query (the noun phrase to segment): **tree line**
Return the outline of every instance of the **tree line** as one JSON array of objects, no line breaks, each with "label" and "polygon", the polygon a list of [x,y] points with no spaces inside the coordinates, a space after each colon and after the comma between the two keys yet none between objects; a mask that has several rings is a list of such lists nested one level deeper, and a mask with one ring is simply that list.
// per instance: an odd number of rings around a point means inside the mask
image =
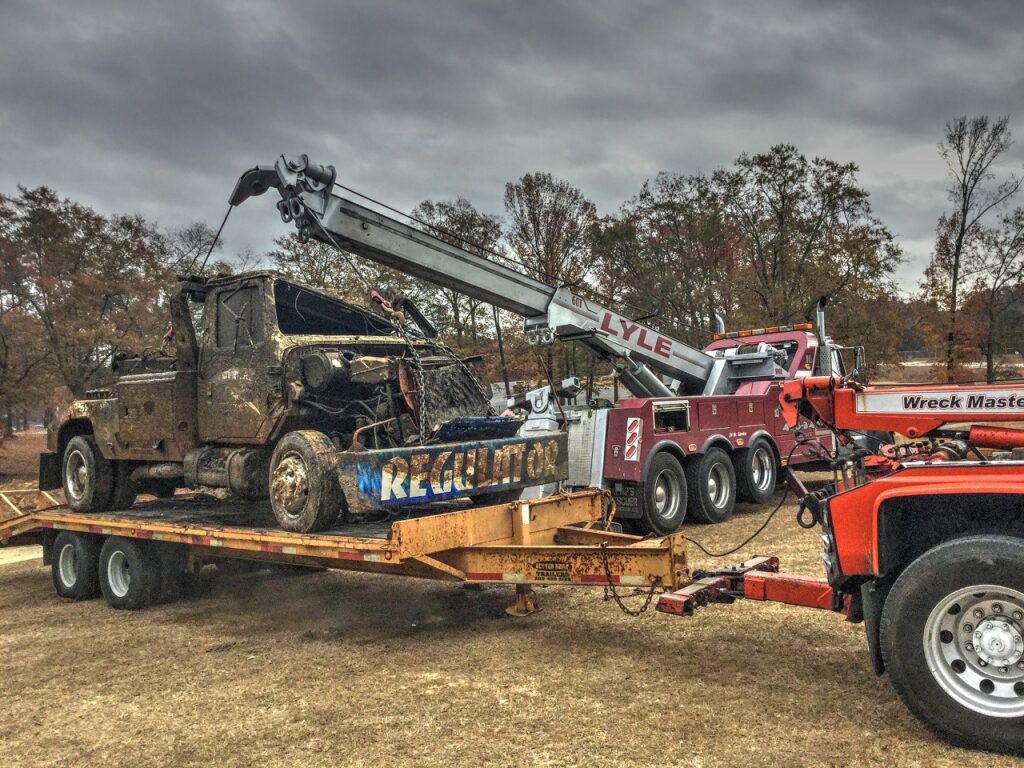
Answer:
[{"label": "tree line", "polygon": [[[829,332],[843,343],[864,345],[873,364],[896,362],[900,349],[942,350],[932,376],[945,382],[978,377],[978,360],[988,381],[1013,372],[999,369],[1000,355],[1014,352],[1024,318],[1024,208],[1015,205],[1022,178],[1004,167],[1012,141],[1008,118],[962,117],[947,123],[937,150],[949,169],[948,205],[937,223],[935,247],[920,283],[909,296],[900,292],[893,277],[904,256],[891,231],[875,214],[855,163],[804,155],[794,146],[782,143],[757,154],[743,153],[729,166],[706,173],[663,172],[650,179],[614,213],[602,214],[576,185],[545,172],[529,173],[505,185],[503,214],[484,213],[466,199],[421,202],[410,214],[417,226],[490,259],[499,260],[553,285],[566,285],[620,312],[698,346],[709,341],[718,315],[732,328],[811,321],[818,297],[830,297]],[[464,354],[482,353],[488,378],[536,381],[574,374],[591,378],[610,372],[567,344],[539,351],[526,345],[517,319],[445,287],[433,286],[293,234],[278,238],[267,253],[242,252],[229,257],[204,221],[167,231],[137,215],[103,215],[46,187],[19,187],[16,194],[0,196],[0,409],[9,431],[16,421],[105,383],[115,354],[161,346],[167,320],[166,299],[175,275],[202,272],[214,274],[263,265],[365,305],[361,277],[383,292],[412,298],[434,322],[446,342]]]}]

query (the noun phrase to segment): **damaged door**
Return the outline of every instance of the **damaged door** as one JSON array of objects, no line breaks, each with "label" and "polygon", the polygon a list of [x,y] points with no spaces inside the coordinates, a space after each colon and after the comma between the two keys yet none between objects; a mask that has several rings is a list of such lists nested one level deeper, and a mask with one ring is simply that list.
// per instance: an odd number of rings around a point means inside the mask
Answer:
[{"label": "damaged door", "polygon": [[257,437],[266,420],[268,380],[266,360],[268,339],[264,329],[264,281],[253,281],[221,289],[207,299],[201,356],[199,365],[198,420],[201,442],[217,442],[250,441]]}]

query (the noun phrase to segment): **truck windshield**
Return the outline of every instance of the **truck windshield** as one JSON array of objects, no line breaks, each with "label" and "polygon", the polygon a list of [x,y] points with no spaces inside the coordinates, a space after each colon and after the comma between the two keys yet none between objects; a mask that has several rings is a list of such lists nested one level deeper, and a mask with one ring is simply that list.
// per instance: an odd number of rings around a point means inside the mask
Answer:
[{"label": "truck windshield", "polygon": [[285,281],[277,280],[274,285],[275,310],[280,331],[287,335],[390,335],[394,329],[386,320],[376,317],[367,311],[339,300]]}]

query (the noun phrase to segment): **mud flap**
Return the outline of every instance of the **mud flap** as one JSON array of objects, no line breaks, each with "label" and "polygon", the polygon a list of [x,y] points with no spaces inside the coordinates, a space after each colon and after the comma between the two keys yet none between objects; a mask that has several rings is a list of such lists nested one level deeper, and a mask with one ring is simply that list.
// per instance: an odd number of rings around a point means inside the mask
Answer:
[{"label": "mud flap", "polygon": [[62,487],[60,456],[54,452],[40,452],[39,471],[39,477],[38,488],[41,490],[54,490]]},{"label": "mud flap", "polygon": [[880,649],[880,635],[879,626],[882,609],[887,589],[881,590],[876,581],[870,581],[861,585],[861,597],[863,616],[870,658],[873,669],[877,675],[884,674],[885,668]]}]

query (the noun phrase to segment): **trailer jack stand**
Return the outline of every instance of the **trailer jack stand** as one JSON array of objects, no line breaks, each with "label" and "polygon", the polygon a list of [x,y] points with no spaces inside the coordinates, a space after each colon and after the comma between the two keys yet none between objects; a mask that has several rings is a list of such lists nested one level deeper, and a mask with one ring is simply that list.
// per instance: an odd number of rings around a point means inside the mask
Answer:
[{"label": "trailer jack stand", "polygon": [[540,611],[541,607],[539,606],[536,594],[531,585],[516,585],[515,602],[506,608],[506,613],[511,616],[524,617]]}]

